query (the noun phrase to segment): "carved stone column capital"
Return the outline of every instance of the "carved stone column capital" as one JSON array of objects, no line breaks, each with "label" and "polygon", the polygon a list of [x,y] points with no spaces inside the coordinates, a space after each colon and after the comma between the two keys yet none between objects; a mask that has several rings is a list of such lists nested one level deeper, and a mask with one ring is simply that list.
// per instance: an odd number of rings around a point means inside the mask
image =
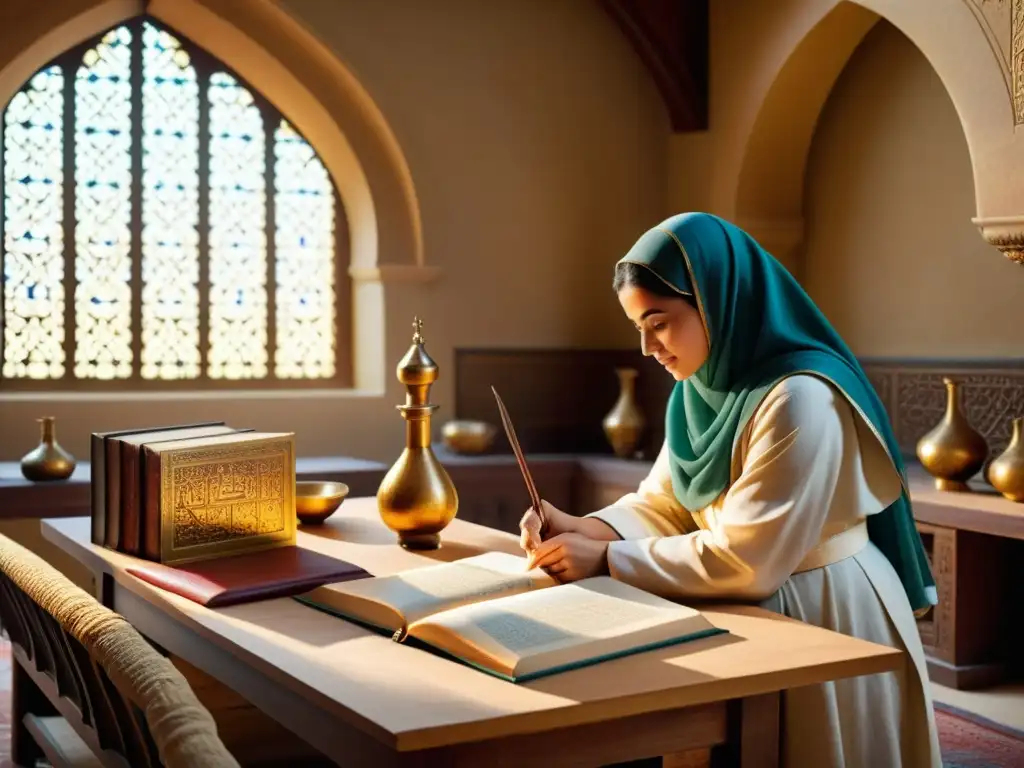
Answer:
[{"label": "carved stone column capital", "polygon": [[1013,262],[1024,266],[1024,216],[1011,217],[973,218],[972,222],[979,227],[983,238],[991,245],[995,247]]}]

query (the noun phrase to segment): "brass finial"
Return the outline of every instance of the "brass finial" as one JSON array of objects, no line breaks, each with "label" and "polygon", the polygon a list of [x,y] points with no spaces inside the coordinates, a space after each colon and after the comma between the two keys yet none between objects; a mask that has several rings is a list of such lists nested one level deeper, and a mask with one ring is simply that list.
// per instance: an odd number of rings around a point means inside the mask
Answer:
[{"label": "brass finial", "polygon": [[438,373],[437,365],[430,357],[425,348],[425,342],[422,335],[422,321],[417,315],[413,322],[414,333],[412,339],[412,343],[405,355],[400,361],[397,368],[397,379],[407,386],[411,387],[407,404],[425,405],[426,401],[428,385],[436,380]]}]

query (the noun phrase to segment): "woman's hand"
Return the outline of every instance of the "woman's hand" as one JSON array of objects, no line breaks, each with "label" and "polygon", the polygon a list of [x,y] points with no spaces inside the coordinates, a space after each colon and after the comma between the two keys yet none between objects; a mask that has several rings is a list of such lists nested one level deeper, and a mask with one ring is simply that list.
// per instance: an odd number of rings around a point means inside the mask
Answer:
[{"label": "woman's hand", "polygon": [[520,522],[521,537],[520,542],[521,547],[528,553],[532,552],[542,543],[543,539],[548,538],[575,530],[576,518],[558,509],[546,501],[542,500],[543,512],[547,525],[542,537],[540,516],[532,506],[524,515]]},{"label": "woman's hand", "polygon": [[556,535],[546,540],[530,553],[529,568],[539,567],[560,582],[565,583],[608,573],[607,550],[609,542],[593,539],[581,534],[569,532]]}]

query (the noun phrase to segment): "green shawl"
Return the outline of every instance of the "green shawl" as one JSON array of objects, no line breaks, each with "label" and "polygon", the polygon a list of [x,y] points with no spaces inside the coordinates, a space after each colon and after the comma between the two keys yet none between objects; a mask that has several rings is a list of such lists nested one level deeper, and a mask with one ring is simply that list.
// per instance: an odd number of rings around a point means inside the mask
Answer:
[{"label": "green shawl", "polygon": [[799,373],[819,375],[841,391],[884,444],[903,481],[904,491],[885,511],[868,517],[869,538],[883,552],[899,575],[915,612],[937,603],[934,581],[912,515],[901,454],[883,406],[854,355],[795,279],[747,233],[718,217],[702,213],[688,213],[672,217],[644,234],[622,260],[646,267],[677,292],[694,296],[711,346],[708,359],[692,377],[675,385],[667,407],[666,428],[674,492],[683,507],[698,511],[713,502],[729,484],[733,443],[765,396],[782,378]]}]

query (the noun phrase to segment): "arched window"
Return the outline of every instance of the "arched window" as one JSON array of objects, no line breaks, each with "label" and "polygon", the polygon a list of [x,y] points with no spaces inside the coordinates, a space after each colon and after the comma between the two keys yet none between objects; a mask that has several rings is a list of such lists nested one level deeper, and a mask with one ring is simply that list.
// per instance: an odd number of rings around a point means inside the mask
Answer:
[{"label": "arched window", "polygon": [[1,383],[5,389],[86,389],[321,386],[348,384],[347,368],[344,216],[332,180],[314,150],[270,103],[223,64],[176,33],[140,17],[61,55],[34,75],[8,104],[3,114],[0,160],[3,295],[0,315]]}]

